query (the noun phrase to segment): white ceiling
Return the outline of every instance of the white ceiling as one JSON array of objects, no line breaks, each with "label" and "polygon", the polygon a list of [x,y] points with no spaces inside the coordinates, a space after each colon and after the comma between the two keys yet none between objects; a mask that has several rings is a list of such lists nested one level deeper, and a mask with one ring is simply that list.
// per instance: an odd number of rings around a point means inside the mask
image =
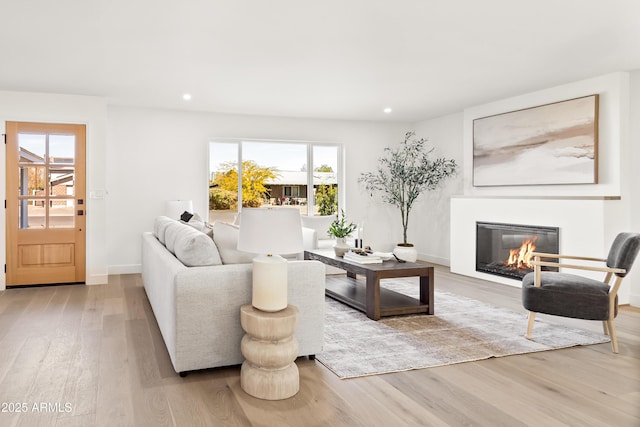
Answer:
[{"label": "white ceiling", "polygon": [[[0,35],[0,89],[102,96],[111,104],[232,113],[298,117],[407,121],[417,121],[455,112],[474,105],[616,71],[640,69],[640,0],[270,0],[28,0],[16,1],[2,0]],[[186,91],[194,97],[188,102],[181,98]],[[391,114],[382,113],[384,107],[394,108]]]}]

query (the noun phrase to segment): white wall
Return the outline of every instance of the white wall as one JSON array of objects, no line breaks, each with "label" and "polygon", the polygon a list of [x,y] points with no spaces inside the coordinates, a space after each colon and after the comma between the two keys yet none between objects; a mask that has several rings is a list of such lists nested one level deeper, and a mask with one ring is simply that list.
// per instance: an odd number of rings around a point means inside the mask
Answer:
[{"label": "white wall", "polygon": [[216,138],[243,138],[330,142],[344,143],[346,166],[345,170],[346,210],[349,219],[354,222],[366,222],[365,238],[372,247],[389,250],[397,238],[391,238],[386,227],[388,223],[384,206],[373,204],[356,183],[360,173],[373,169],[384,147],[401,140],[408,127],[406,123],[391,123],[296,119],[186,112],[110,106],[108,110],[107,184],[108,190],[107,213],[110,224],[107,243],[110,274],[140,271],[140,233],[151,230],[155,216],[163,213],[165,200],[174,199],[192,199],[196,212],[206,213],[208,208],[208,142]]},{"label": "white wall", "polygon": [[[630,145],[628,153],[628,160],[630,167],[624,169],[623,180],[628,184],[628,193],[630,196],[630,230],[640,233],[640,69],[630,73],[630,92],[629,137]],[[630,278],[632,285],[631,284],[630,302],[632,305],[640,307],[640,257],[636,262],[634,269]]]},{"label": "white wall", "polygon": [[[25,93],[0,91],[0,133],[5,133],[5,121],[76,123],[87,125],[87,201],[86,210],[87,230],[86,241],[87,245],[86,280],[88,284],[107,283],[107,266],[106,245],[107,221],[104,200],[89,197],[90,193],[105,188],[106,105],[103,99],[94,97]],[[0,210],[0,259],[6,259],[5,210]],[[0,162],[2,169],[0,176],[0,187],[1,199],[5,198],[6,181],[5,166],[5,149],[0,151]],[[0,289],[5,289],[5,275],[1,272]]]},{"label": "white wall", "polygon": [[[634,174],[631,158],[635,150],[630,139],[630,75],[626,73],[614,73],[466,109],[464,113],[464,198],[452,201],[451,266],[454,272],[487,279],[487,274],[475,272],[475,220],[559,226],[561,242],[560,249],[563,253],[582,255],[604,256],[616,234],[622,231],[638,231],[636,220],[631,220],[635,187],[630,180]],[[481,187],[472,187],[473,160],[472,145],[472,121],[477,118],[596,93],[600,95],[599,114],[599,155],[598,164],[599,180],[597,184],[579,185]],[[639,292],[638,273],[634,270],[626,280],[620,292],[621,303],[629,303]],[[494,277],[494,281],[519,286],[519,282]],[[592,237],[588,244],[581,243],[580,232]]]},{"label": "white wall", "polygon": [[[458,164],[458,174],[443,182],[437,190],[426,192],[416,202],[409,221],[408,239],[415,244],[420,259],[448,266],[450,262],[450,198],[454,195],[462,194],[464,172],[463,155],[463,112],[423,121],[413,125],[417,137],[428,139],[428,146],[435,148],[433,153],[434,157],[443,157],[455,160]],[[399,220],[399,212],[394,219]]]}]

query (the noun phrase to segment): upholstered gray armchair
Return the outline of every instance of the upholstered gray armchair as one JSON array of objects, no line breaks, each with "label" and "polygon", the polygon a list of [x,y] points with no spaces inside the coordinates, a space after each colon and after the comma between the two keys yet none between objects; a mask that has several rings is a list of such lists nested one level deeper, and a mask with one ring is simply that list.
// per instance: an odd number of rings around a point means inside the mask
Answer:
[{"label": "upholstered gray armchair", "polygon": [[[522,305],[530,312],[526,337],[530,340],[536,312],[572,318],[603,321],[604,333],[610,336],[614,354],[618,352],[618,344],[613,320],[617,314],[617,294],[623,278],[628,274],[640,249],[640,233],[620,233],[615,239],[606,259],[554,254],[534,253],[534,272],[527,274],[522,280]],[[600,281],[569,273],[541,271],[544,266],[605,272],[604,280]],[[597,263],[605,263],[605,266],[589,265],[577,265],[555,262],[555,259],[571,259]]]}]

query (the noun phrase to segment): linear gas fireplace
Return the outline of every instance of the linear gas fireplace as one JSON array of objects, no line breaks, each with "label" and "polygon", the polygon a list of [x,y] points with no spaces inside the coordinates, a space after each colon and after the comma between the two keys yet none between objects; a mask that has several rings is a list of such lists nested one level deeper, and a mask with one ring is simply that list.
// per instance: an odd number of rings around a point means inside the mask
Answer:
[{"label": "linear gas fireplace", "polygon": [[[533,259],[531,252],[558,253],[559,247],[559,229],[555,227],[480,222],[476,222],[476,271],[487,273],[519,280],[525,275],[533,270],[531,263]],[[543,270],[552,271],[558,271],[558,268],[549,268],[543,267]]]}]

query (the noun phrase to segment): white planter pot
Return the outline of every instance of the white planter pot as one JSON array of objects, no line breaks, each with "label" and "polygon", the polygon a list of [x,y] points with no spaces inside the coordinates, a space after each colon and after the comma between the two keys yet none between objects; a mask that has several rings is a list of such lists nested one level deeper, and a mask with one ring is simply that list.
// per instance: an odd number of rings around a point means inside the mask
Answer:
[{"label": "white planter pot", "polygon": [[416,262],[417,258],[417,251],[413,245],[409,246],[399,246],[399,245],[394,248],[393,252],[395,256],[402,260],[409,262]]},{"label": "white planter pot", "polygon": [[346,243],[345,238],[336,238],[336,243],[334,246],[335,255],[339,257],[342,257],[349,249],[349,245]]}]

